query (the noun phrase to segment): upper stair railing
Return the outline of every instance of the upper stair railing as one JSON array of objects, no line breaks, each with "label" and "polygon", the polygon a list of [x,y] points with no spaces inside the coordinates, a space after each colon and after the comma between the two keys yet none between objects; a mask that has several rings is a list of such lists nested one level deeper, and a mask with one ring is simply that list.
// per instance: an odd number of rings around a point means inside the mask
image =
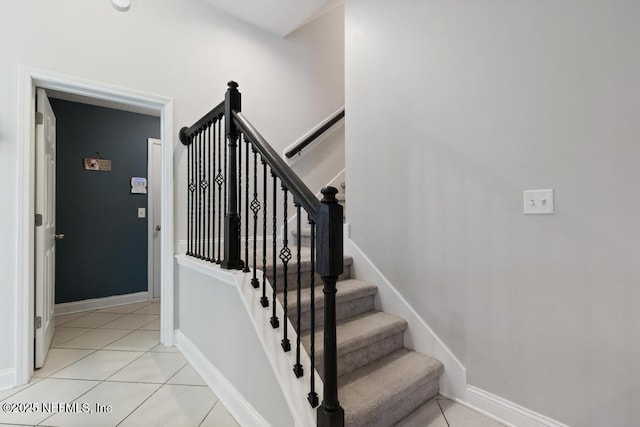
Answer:
[{"label": "upper stair railing", "polygon": [[297,155],[301,155],[303,150],[304,150],[316,141],[345,118],[345,108],[342,107],[320,123],[308,133],[292,144],[285,152],[285,157],[288,159],[292,159]]},{"label": "upper stair railing", "polygon": [[[251,283],[254,288],[261,289],[260,304],[265,308],[272,307],[271,327],[280,328],[276,307],[277,293],[282,290],[284,311],[282,349],[286,352],[291,351],[287,318],[291,319],[296,331],[294,376],[300,377],[305,374],[300,355],[302,323],[308,324],[310,333],[309,360],[310,389],[307,398],[312,407],[318,407],[318,396],[314,384],[316,322],[314,296],[315,275],[319,274],[323,282],[324,305],[323,400],[317,410],[317,426],[344,426],[344,412],[338,400],[336,326],[336,283],[343,270],[343,208],[336,199],[337,189],[333,187],[322,188],[323,199],[319,200],[266,141],[241,112],[241,96],[236,82],[229,82],[224,101],[190,127],[181,128],[180,140],[187,147],[187,255],[221,265],[224,269],[241,269],[252,276]],[[303,274],[300,234],[302,210],[306,212],[311,229],[309,265]],[[288,206],[291,198],[297,215],[297,243],[291,246],[288,241]],[[304,283],[308,284],[311,297],[309,318],[303,320],[301,310],[301,289]],[[287,294],[293,290],[297,301],[295,315],[289,317]],[[277,243],[278,212],[281,216],[283,235],[281,245]],[[267,245],[268,228],[272,233],[272,245]],[[295,253],[295,272],[289,265],[293,258],[292,249]],[[267,289],[267,280],[271,281],[271,289]],[[266,263],[270,251],[271,264]],[[296,282],[291,290],[290,281]],[[257,247],[260,236],[262,245]],[[278,205],[278,193],[282,199]],[[258,236],[260,225],[263,232]],[[258,269],[262,270],[260,279]]]}]

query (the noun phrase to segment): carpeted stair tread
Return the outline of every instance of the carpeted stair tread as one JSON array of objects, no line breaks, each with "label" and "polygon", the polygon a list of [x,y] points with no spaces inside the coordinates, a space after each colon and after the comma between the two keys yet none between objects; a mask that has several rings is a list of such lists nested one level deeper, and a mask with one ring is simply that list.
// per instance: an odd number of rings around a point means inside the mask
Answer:
[{"label": "carpeted stair tread", "polygon": [[[403,319],[388,313],[375,311],[352,317],[338,322],[336,330],[337,334],[337,339],[338,355],[351,352],[377,342],[385,338],[395,334],[402,333],[407,329],[407,322]],[[323,340],[317,340],[315,345],[316,353],[320,358],[323,353],[324,345]],[[302,342],[307,348],[310,343],[310,332],[304,332],[301,337]],[[316,330],[316,337],[322,337],[324,333],[323,327]]]},{"label": "carpeted stair tread", "polygon": [[443,371],[443,366],[439,361],[422,354],[403,348],[339,378],[339,400],[345,411],[345,425],[352,427],[367,426],[389,426],[393,425],[408,415],[425,402],[437,394],[439,376]]},{"label": "carpeted stair tread", "polygon": [[[338,322],[337,331],[338,376],[341,376],[360,368],[403,347],[403,334],[407,327],[406,321],[396,316],[382,312],[370,311],[360,315],[353,316]],[[316,368],[322,376],[324,372],[324,343],[322,338],[324,333],[323,328],[319,328],[316,333],[316,351]],[[306,331],[301,337],[303,345],[308,351],[310,347],[310,331]]]}]

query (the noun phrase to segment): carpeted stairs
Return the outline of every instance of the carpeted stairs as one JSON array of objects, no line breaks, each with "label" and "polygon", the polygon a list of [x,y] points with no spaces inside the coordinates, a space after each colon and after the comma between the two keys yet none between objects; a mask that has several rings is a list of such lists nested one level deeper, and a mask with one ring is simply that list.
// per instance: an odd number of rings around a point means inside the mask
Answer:
[{"label": "carpeted stairs", "polygon": [[[393,315],[375,310],[373,302],[378,289],[375,285],[351,277],[351,258],[345,257],[344,272],[337,285],[337,328],[339,400],[345,411],[345,424],[350,427],[363,426],[392,426],[409,415],[436,395],[439,389],[439,378],[443,371],[443,365],[437,360],[403,347],[403,335],[407,327],[406,321]],[[303,285],[300,303],[302,313],[301,328],[301,339],[305,349],[309,349],[309,325],[311,298],[308,256],[303,256],[302,269]],[[290,268],[287,279],[289,286],[287,297],[291,324],[296,325],[297,294],[294,288],[297,272],[295,268]],[[323,311],[322,280],[316,274],[315,285],[315,313],[316,325],[322,327]],[[321,375],[323,371],[323,335],[321,327],[316,333],[316,368]],[[303,246],[308,245],[309,230],[302,229]],[[281,289],[283,278],[281,270],[276,279],[277,288]],[[278,297],[282,303],[284,295],[281,291]],[[303,248],[303,253],[308,254],[308,248]],[[272,271],[268,270],[268,277],[272,277]]]}]

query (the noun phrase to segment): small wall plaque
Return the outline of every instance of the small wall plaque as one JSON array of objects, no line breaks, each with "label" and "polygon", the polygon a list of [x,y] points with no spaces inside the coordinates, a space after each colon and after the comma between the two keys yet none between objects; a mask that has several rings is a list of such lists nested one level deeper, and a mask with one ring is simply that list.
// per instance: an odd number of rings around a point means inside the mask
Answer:
[{"label": "small wall plaque", "polygon": [[111,160],[102,159],[96,158],[84,158],[83,161],[84,166],[84,170],[97,171],[112,171],[112,164]]}]

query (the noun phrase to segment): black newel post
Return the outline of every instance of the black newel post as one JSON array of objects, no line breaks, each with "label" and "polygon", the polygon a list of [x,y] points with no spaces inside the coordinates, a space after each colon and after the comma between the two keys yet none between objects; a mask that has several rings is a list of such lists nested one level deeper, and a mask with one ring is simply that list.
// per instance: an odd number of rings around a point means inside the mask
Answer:
[{"label": "black newel post", "polygon": [[317,411],[317,427],[344,427],[344,411],[338,400],[336,320],[336,284],[338,277],[343,271],[343,208],[336,199],[337,189],[333,187],[326,187],[322,189],[323,198],[318,212],[316,249],[317,255],[317,272],[321,275],[324,285],[324,379],[323,400]]},{"label": "black newel post", "polygon": [[244,264],[240,257],[241,246],[240,243],[241,238],[240,233],[240,217],[238,211],[238,198],[237,171],[238,163],[237,154],[238,130],[233,120],[233,111],[237,112],[241,112],[241,93],[237,90],[238,84],[232,81],[228,83],[228,89],[225,95],[225,124],[229,153],[227,181],[227,190],[228,210],[225,217],[224,238],[224,257],[221,266],[226,269],[242,269]]}]

